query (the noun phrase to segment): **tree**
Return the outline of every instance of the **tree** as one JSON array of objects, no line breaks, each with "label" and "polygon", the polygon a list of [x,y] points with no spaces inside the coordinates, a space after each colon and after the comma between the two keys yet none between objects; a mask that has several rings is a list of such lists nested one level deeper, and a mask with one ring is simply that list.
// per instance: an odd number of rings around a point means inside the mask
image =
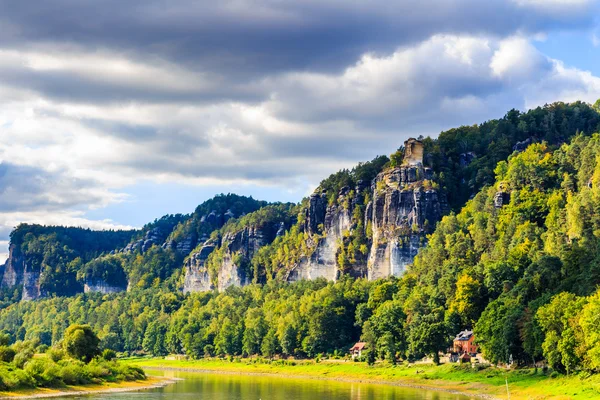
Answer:
[{"label": "tree", "polygon": [[0,332],[0,346],[7,346],[9,345],[11,341],[11,335],[5,332]]},{"label": "tree", "polygon": [[100,339],[89,325],[75,325],[70,326],[66,329],[63,342],[63,346],[66,352],[72,357],[88,363],[96,356],[100,354],[99,343],[100,345]]},{"label": "tree", "polygon": [[439,352],[446,349],[449,341],[449,338],[444,320],[444,314],[443,310],[438,308],[425,315],[417,315],[415,319],[409,326],[408,348],[409,354],[413,357],[417,357],[421,355],[431,355],[435,364],[439,364]]},{"label": "tree", "polygon": [[517,300],[507,296],[503,296],[488,304],[486,308],[475,326],[474,332],[475,336],[485,358],[493,363],[497,363],[502,362],[507,363],[512,359],[517,360],[521,360],[525,359],[519,329],[519,322],[523,316],[524,310]]},{"label": "tree", "polygon": [[543,353],[552,368],[569,373],[573,372],[581,363],[582,354],[577,350],[579,346],[576,333],[580,329],[579,324],[576,320],[578,315],[582,310],[587,300],[570,293],[563,292],[553,297],[552,301],[538,310],[535,317],[546,336],[542,345]]},{"label": "tree", "polygon": [[8,363],[12,362],[16,354],[16,353],[12,348],[5,346],[0,346],[0,362],[4,362]]}]

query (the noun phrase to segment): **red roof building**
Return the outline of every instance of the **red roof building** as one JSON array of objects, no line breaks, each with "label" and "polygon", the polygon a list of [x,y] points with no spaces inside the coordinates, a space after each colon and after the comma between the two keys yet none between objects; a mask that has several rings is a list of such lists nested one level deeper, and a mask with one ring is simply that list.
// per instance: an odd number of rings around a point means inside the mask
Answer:
[{"label": "red roof building", "polygon": [[474,342],[474,336],[472,331],[466,330],[459,333],[456,337],[453,342],[453,352],[460,354],[468,353],[469,354],[477,354],[478,350],[478,346]]},{"label": "red roof building", "polygon": [[352,358],[362,357],[362,352],[366,347],[367,343],[365,342],[357,342],[351,349],[350,347],[350,351]]}]

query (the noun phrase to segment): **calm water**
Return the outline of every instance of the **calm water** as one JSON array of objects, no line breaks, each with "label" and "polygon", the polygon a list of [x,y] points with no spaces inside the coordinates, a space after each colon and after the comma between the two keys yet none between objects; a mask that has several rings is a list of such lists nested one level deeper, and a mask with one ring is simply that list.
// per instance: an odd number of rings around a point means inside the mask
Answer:
[{"label": "calm water", "polygon": [[182,378],[183,380],[167,387],[140,392],[90,396],[85,399],[130,400],[191,400],[195,399],[210,400],[317,400],[321,399],[330,400],[470,400],[469,396],[454,395],[436,391],[430,391],[381,385],[284,378],[274,377],[227,375],[163,371],[148,371],[150,375],[155,375]]}]

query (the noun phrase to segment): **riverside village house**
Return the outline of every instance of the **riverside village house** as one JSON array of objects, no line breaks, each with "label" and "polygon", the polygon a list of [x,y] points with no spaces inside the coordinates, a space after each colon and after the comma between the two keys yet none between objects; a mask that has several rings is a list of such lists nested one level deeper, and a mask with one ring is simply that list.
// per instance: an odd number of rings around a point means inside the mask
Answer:
[{"label": "riverside village house", "polygon": [[474,336],[473,331],[468,330],[464,330],[457,335],[453,341],[453,345],[451,351],[450,360],[455,362],[460,361],[464,362],[472,360],[470,359],[476,356],[478,352],[478,346],[474,342],[475,337]]},{"label": "riverside village house", "polygon": [[350,349],[350,353],[353,359],[357,358],[361,358],[363,350],[367,349],[366,348],[367,343],[365,342],[358,342],[351,348]]}]

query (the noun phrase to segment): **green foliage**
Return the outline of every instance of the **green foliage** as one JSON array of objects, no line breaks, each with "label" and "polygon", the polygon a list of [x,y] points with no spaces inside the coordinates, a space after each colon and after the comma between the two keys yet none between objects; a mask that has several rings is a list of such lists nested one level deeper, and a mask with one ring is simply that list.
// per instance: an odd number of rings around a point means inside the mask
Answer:
[{"label": "green foliage", "polygon": [[354,188],[359,181],[367,183],[373,180],[378,173],[382,171],[384,167],[389,161],[388,157],[384,156],[377,156],[371,161],[360,163],[351,170],[345,169],[339,171],[331,175],[320,183],[316,191],[321,192],[327,192],[328,201],[330,205],[336,203],[340,189],[346,186],[352,188]]},{"label": "green foliage", "polygon": [[115,351],[110,349],[105,349],[102,353],[102,358],[107,361],[111,361],[117,357],[117,355]]},{"label": "green foliage", "polygon": [[68,355],[76,359],[89,363],[96,355],[100,354],[99,346],[100,340],[92,328],[88,325],[70,325],[65,332],[63,342],[63,346]]},{"label": "green foliage", "polygon": [[180,254],[175,251],[163,248],[155,245],[143,253],[135,253],[130,256],[125,267],[129,280],[129,287],[144,288],[157,287],[163,282],[172,276],[174,272],[180,269],[183,258]]},{"label": "green foliage", "polygon": [[87,229],[64,227],[51,227],[21,224],[11,234],[11,244],[15,249],[14,256],[23,257],[26,264],[31,270],[40,272],[40,292],[49,295],[72,295],[83,290],[83,285],[77,281],[77,273],[84,263],[104,253],[125,245],[134,235],[136,231],[92,231]]},{"label": "green foliage", "polygon": [[14,359],[16,355],[16,354],[15,350],[7,346],[0,346],[0,362],[11,363]]},{"label": "green foliage", "polygon": [[93,260],[78,268],[77,275],[77,280],[85,282],[97,282],[102,281],[110,285],[120,287],[127,287],[127,277],[124,270],[123,265],[126,260],[124,256],[120,256],[108,255],[109,256],[100,257]]}]

